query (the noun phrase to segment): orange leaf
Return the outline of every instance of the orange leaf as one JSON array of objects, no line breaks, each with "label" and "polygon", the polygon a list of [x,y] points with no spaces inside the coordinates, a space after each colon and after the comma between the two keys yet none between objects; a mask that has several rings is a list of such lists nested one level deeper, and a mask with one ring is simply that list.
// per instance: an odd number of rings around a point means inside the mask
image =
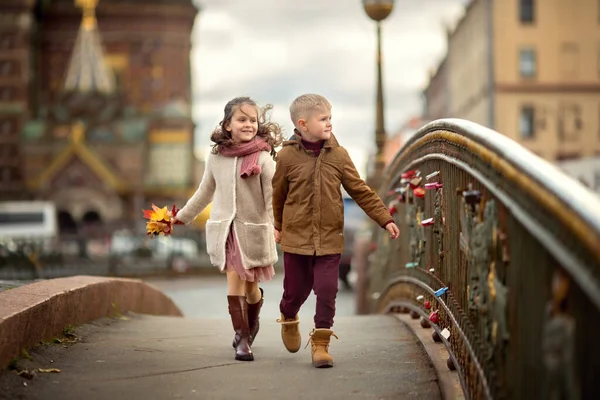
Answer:
[{"label": "orange leaf", "polygon": [[149,219],[153,219],[153,217],[155,214],[156,213],[152,210],[142,210],[144,215],[144,218]]}]

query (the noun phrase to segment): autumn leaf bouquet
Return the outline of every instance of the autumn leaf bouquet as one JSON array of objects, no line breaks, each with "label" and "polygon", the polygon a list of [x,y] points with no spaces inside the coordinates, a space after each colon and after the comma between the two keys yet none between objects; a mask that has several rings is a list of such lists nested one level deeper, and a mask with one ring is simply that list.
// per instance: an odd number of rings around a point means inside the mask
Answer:
[{"label": "autumn leaf bouquet", "polygon": [[174,224],[173,220],[176,216],[179,210],[173,205],[170,211],[167,207],[160,208],[153,204],[152,205],[152,210],[143,210],[144,218],[148,219],[146,226],[146,234],[154,237],[162,234],[165,236],[169,236],[173,231],[173,225],[178,224],[182,225],[183,223],[177,220]]}]

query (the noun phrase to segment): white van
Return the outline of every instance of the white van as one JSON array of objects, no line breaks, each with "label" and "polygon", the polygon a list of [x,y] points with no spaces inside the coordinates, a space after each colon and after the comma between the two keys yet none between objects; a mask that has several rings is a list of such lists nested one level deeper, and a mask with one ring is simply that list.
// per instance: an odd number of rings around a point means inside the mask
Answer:
[{"label": "white van", "polygon": [[39,239],[51,239],[56,238],[58,231],[56,216],[56,209],[54,203],[42,201],[21,201],[19,202],[0,202],[0,240]]}]

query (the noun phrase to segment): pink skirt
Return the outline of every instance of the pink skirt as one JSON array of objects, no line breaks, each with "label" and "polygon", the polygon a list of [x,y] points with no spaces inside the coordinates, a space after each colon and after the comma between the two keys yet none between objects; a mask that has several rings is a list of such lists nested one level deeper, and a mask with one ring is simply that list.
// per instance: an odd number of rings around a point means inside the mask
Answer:
[{"label": "pink skirt", "polygon": [[275,276],[274,266],[266,266],[256,267],[249,269],[244,268],[239,247],[232,228],[231,227],[226,243],[226,265],[225,272],[237,272],[237,273],[241,280],[251,282],[263,282],[271,280]]}]

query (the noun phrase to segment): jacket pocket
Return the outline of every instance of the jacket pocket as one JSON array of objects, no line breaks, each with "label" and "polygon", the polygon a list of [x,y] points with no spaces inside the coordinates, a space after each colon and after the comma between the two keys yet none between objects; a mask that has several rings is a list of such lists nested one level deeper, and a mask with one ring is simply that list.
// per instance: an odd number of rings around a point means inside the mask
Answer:
[{"label": "jacket pocket", "polygon": [[214,257],[218,256],[220,243],[223,242],[226,238],[224,230],[227,228],[227,220],[220,221],[216,221],[208,220],[205,226],[205,231],[207,252],[209,256]]},{"label": "jacket pocket", "polygon": [[337,229],[339,229],[343,231],[344,225],[344,217],[343,213],[342,206],[335,204],[334,207],[334,212],[336,220],[336,225]]},{"label": "jacket pocket", "polygon": [[261,224],[243,222],[237,226],[239,230],[238,237],[241,246],[241,250],[246,259],[247,267],[265,266],[272,263],[272,248],[274,243],[273,230],[272,226],[268,223],[259,223]]}]

